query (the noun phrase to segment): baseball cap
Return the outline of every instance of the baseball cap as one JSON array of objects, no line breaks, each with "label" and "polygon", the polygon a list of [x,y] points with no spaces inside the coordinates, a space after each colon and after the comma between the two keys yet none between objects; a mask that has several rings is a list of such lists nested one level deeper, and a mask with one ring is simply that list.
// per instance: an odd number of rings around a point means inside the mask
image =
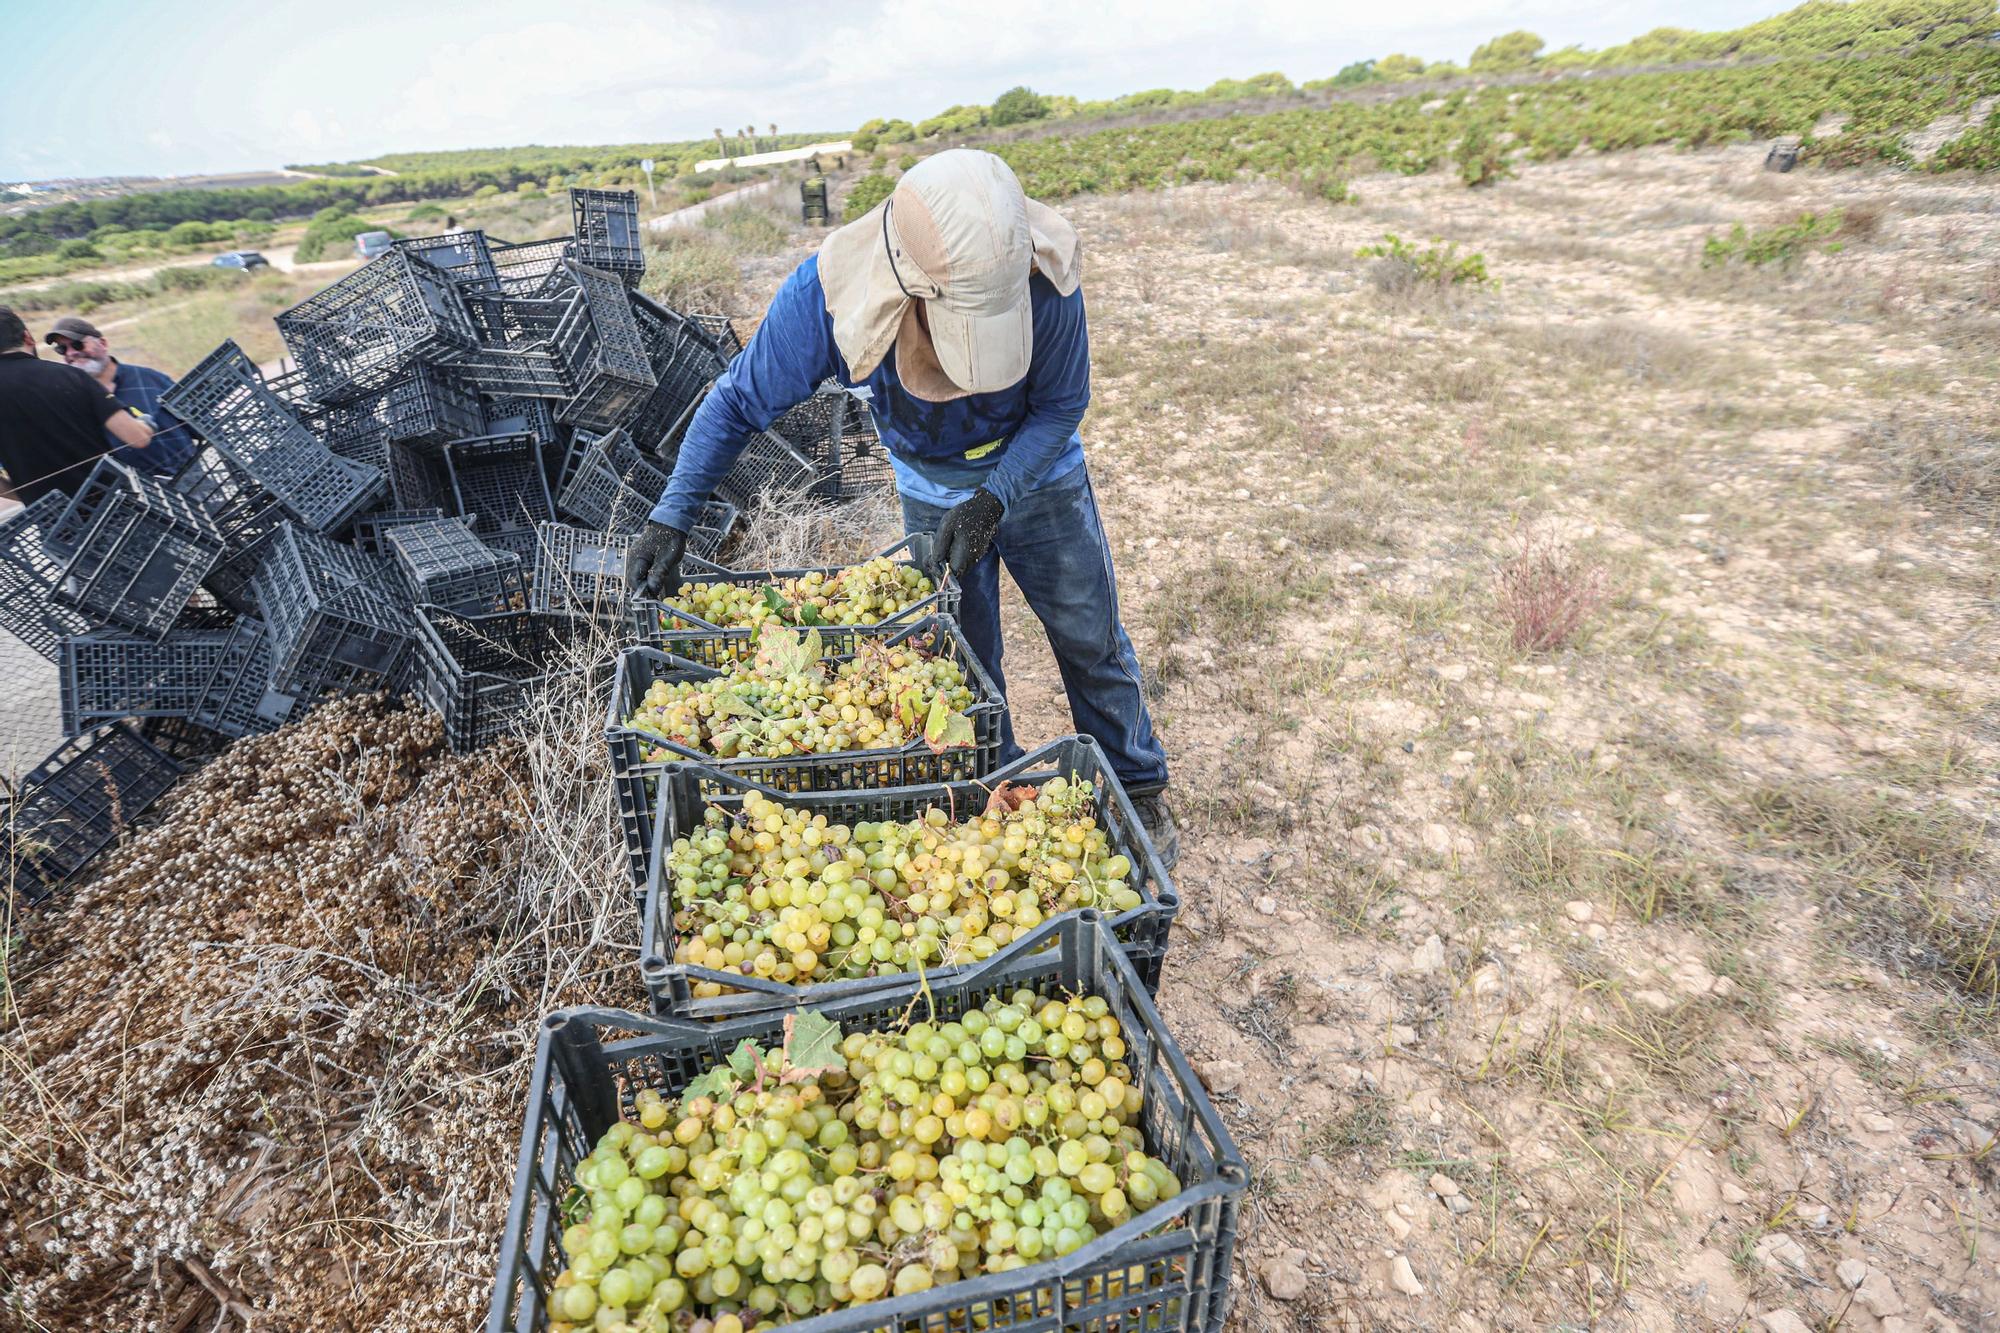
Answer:
[{"label": "baseball cap", "polygon": [[893,271],[907,296],[925,301],[924,311],[939,367],[959,389],[969,393],[992,392],[1016,384],[1029,372],[1033,343],[1029,281],[1035,255],[1025,196],[1011,169],[997,155],[973,150],[950,150],[930,156],[904,174],[884,213],[884,235]]},{"label": "baseball cap", "polygon": [[58,337],[64,337],[79,342],[88,337],[102,337],[100,331],[92,324],[78,316],[65,316],[54,322],[43,341],[52,342]]}]

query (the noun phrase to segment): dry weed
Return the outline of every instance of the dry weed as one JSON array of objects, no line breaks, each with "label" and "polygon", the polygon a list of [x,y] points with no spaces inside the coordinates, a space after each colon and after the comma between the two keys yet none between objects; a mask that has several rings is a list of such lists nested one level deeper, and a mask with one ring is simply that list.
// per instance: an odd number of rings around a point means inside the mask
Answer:
[{"label": "dry weed", "polygon": [[1501,569],[1496,583],[1499,614],[1508,627],[1514,647],[1522,652],[1548,652],[1563,646],[1606,601],[1608,579],[1602,565],[1580,559],[1566,544],[1549,535],[1530,533],[1516,557]]}]

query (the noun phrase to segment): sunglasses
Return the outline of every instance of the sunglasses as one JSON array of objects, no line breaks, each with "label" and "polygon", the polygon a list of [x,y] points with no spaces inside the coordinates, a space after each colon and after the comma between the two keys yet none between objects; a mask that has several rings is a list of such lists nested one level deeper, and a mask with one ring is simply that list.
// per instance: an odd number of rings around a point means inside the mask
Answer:
[{"label": "sunglasses", "polygon": [[82,354],[85,350],[84,344],[59,337],[49,339],[50,344],[60,353],[66,355],[73,352]]}]

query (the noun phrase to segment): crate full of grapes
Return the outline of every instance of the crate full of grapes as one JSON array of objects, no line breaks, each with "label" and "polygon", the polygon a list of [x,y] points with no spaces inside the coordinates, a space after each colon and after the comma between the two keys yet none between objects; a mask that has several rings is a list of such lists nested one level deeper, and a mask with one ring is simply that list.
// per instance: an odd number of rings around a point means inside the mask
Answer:
[{"label": "crate full of grapes", "polygon": [[782,793],[730,775],[689,765],[667,778],[656,812],[643,921],[641,973],[656,1014],[707,1019],[826,1001],[908,983],[986,958],[1054,915],[1088,908],[1098,910],[1149,989],[1156,991],[1179,896],[1097,741],[1070,735],[1039,748],[982,779],[858,792]]},{"label": "crate full of grapes", "polygon": [[606,738],[636,885],[643,883],[654,793],[661,774],[676,764],[697,763],[783,791],[854,790],[983,777],[997,765],[1004,699],[950,617],[929,616],[909,625],[791,629],[777,625],[663,635],[657,647],[629,647],[618,658],[606,722]]},{"label": "crate full of grapes", "polygon": [[642,643],[676,631],[760,627],[767,622],[797,627],[906,623],[934,614],[957,616],[960,594],[956,581],[946,574],[941,587],[935,580],[931,566],[932,536],[926,533],[909,535],[856,565],[740,572],[707,561],[683,559],[682,584],[675,595],[663,601],[636,600],[630,608],[634,633]]},{"label": "crate full of grapes", "polygon": [[1049,920],[990,958],[946,976],[812,1007],[705,1024],[598,1009],[561,1010],[543,1022],[488,1324],[487,1333],[575,1333],[599,1327],[732,1333],[782,1322],[802,1333],[1000,1329],[1220,1333],[1230,1308],[1230,1268],[1248,1170],[1112,931],[1089,909]]}]

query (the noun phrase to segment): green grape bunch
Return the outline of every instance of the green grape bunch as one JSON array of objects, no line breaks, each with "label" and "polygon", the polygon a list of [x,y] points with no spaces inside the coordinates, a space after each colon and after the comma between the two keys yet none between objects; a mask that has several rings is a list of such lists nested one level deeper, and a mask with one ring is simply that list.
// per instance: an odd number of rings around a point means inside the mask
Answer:
[{"label": "green grape bunch", "polygon": [[[1121,914],[1142,904],[1128,856],[1116,852],[1096,815],[1095,785],[1088,780],[1055,777],[1038,789],[1003,786],[984,813],[957,823],[935,806],[917,820],[843,823],[751,793],[735,819],[711,805],[700,830],[676,839],[666,857],[666,881],[674,892],[675,962],[795,984],[895,973],[986,958],[1051,916],[1088,907]],[[697,998],[725,993],[720,982],[700,981],[693,988]]]},{"label": "green grape bunch", "polygon": [[936,592],[935,584],[919,567],[883,556],[834,571],[812,571],[766,583],[684,581],[660,614],[660,627],[673,630],[678,622],[670,611],[679,610],[721,628],[760,628],[769,622],[792,627],[824,625],[846,626],[879,624],[905,614]]},{"label": "green grape bunch", "polygon": [[[803,642],[790,630],[768,625],[760,636],[755,659],[734,664],[718,677],[696,681],[654,681],[624,725],[717,759],[775,758],[903,747],[922,738],[939,750],[973,742],[973,728],[965,712],[976,699],[958,663],[908,643],[890,646],[876,640],[862,640],[851,657],[831,664],[821,657],[817,631],[808,631]],[[644,750],[646,761],[671,760],[674,752],[658,745]]]},{"label": "green grape bunch", "polygon": [[[1022,988],[944,1023],[916,1022],[899,1031],[840,1033],[818,1013],[802,1014],[781,1050],[766,1054],[749,1042],[673,1100],[647,1088],[578,1165],[560,1239],[566,1263],[550,1293],[551,1333],[747,1333],[891,1296],[907,1295],[1067,1254],[1180,1193],[1183,1185],[1167,1163],[1149,1154],[1140,1123],[1144,1084],[1131,1068],[1121,1025],[1102,996],[1052,997]],[[1114,1277],[1137,1286],[1146,1276],[1136,1269]]]}]

